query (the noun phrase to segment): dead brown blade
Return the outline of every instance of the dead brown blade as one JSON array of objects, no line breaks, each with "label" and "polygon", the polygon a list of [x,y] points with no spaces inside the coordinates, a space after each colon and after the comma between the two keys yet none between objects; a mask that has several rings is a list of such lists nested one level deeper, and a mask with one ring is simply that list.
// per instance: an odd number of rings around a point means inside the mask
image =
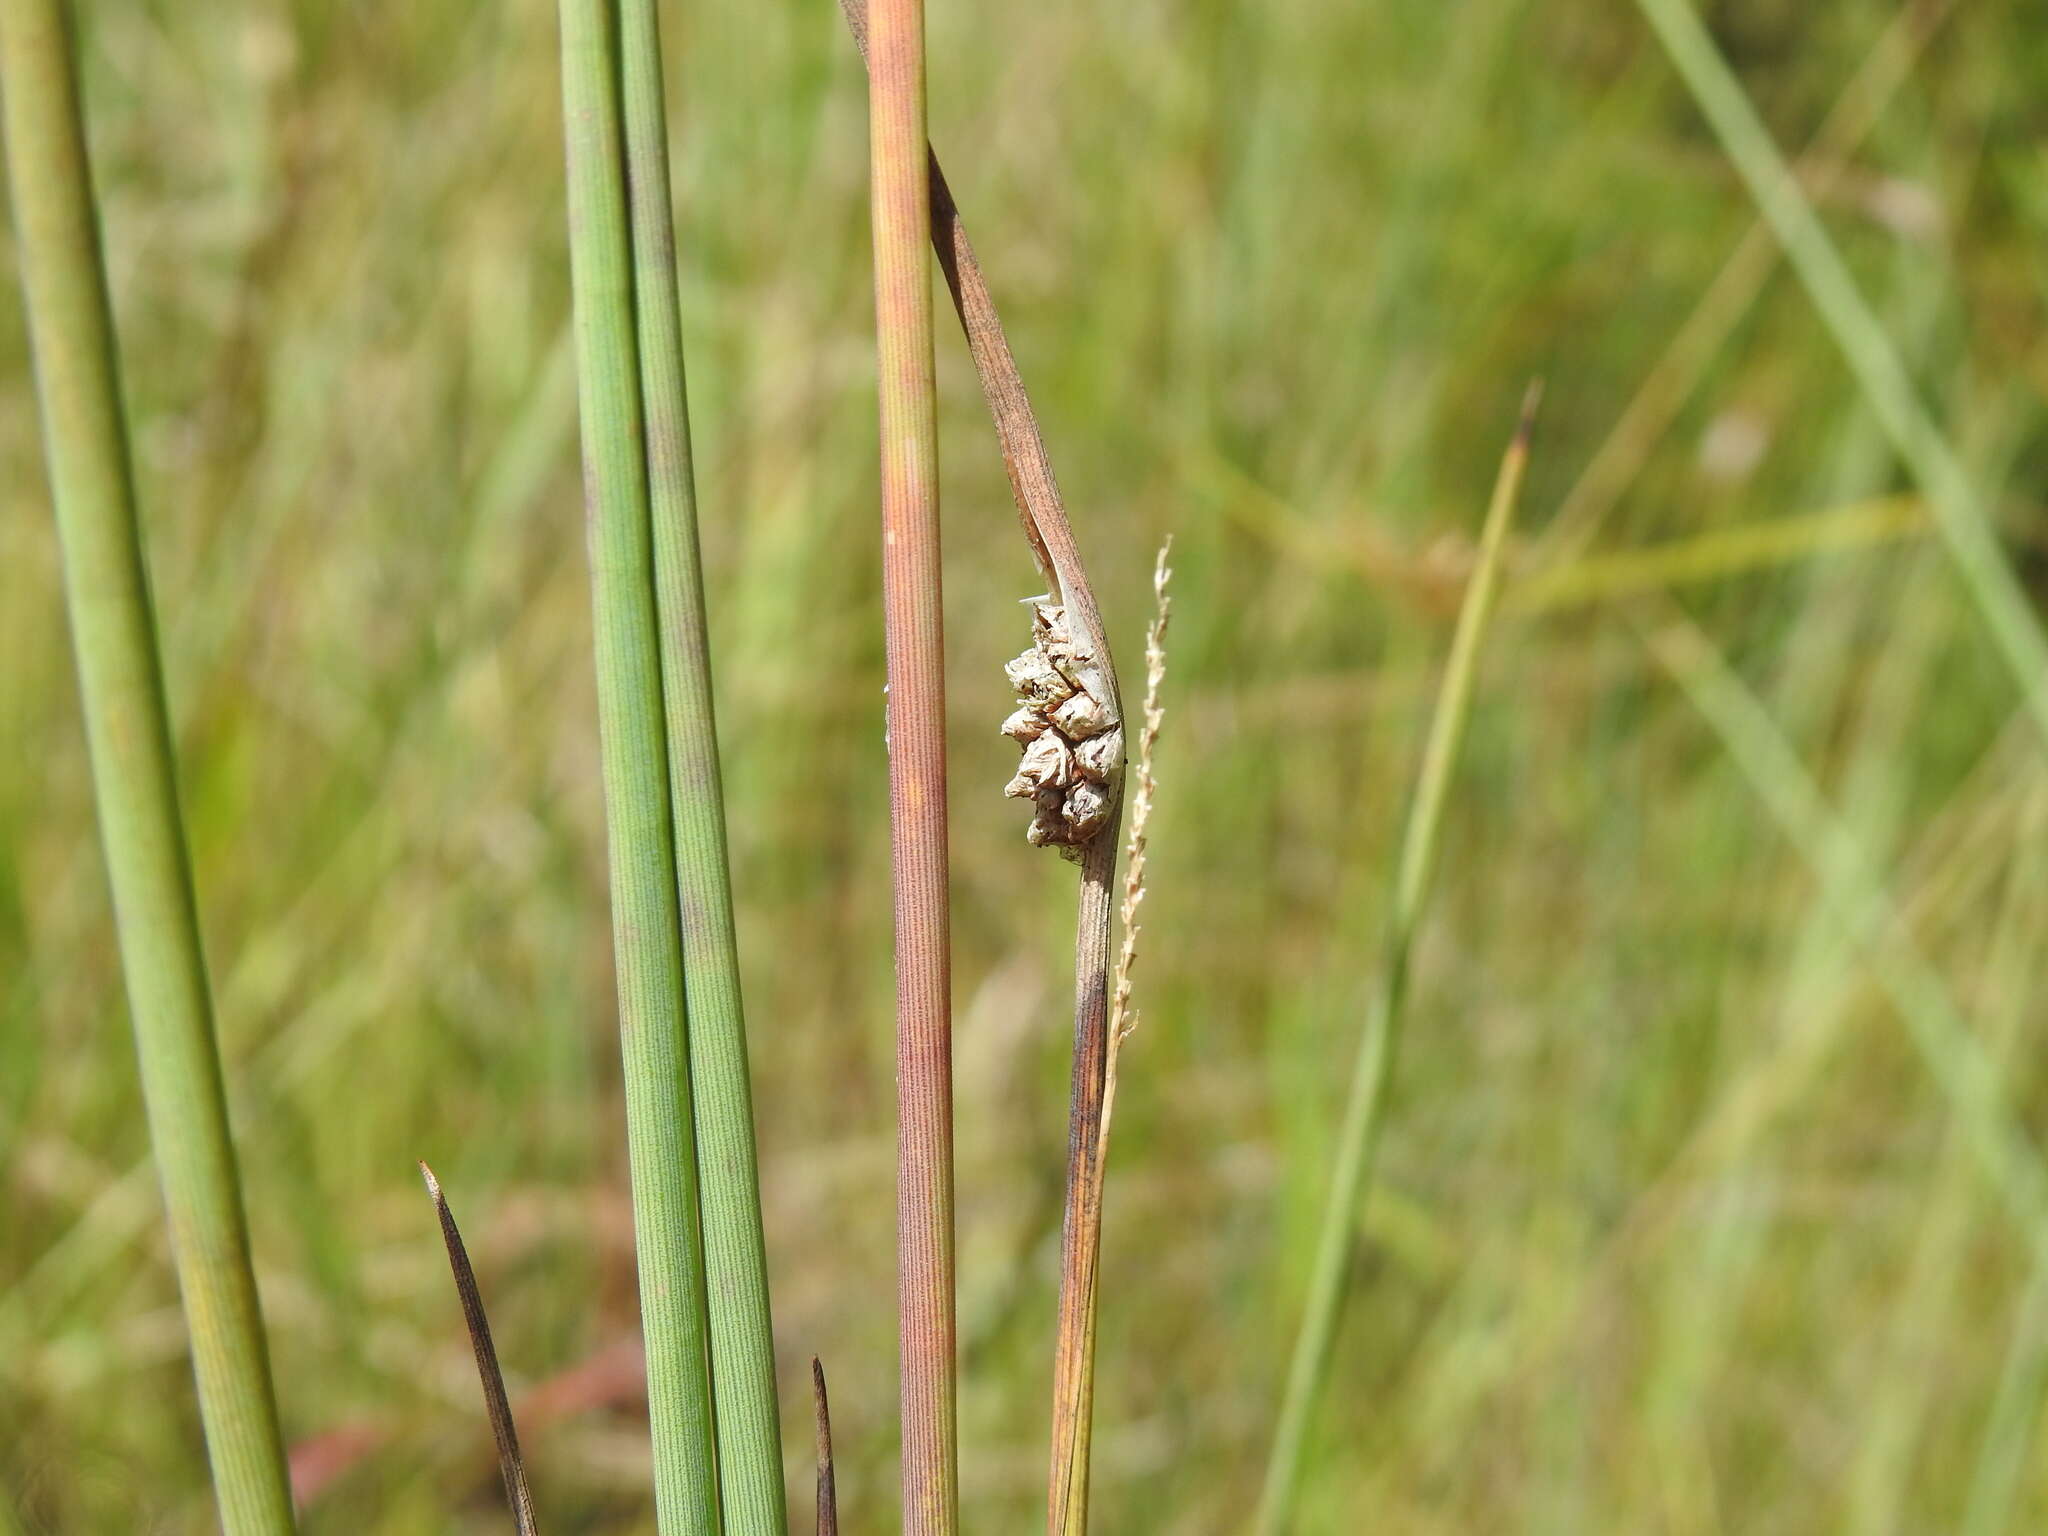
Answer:
[{"label": "dead brown blade", "polygon": [[435,1208],[476,1362],[508,1501],[519,1536],[536,1536],[536,1524],[511,1410],[490,1329],[472,1266],[462,1238],[439,1182],[430,1167],[422,1160],[418,1165]]},{"label": "dead brown blade", "polygon": [[830,1424],[830,1414],[825,1375],[820,1360],[813,1355],[812,1372],[817,1463],[816,1480],[816,1536],[838,1536],[835,1477]]}]

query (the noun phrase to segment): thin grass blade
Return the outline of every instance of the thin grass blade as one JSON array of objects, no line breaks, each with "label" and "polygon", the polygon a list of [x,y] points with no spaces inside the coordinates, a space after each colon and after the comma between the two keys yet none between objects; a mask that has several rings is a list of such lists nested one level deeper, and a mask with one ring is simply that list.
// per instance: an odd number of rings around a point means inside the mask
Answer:
[{"label": "thin grass blade", "polygon": [[720,1530],[686,1022],[680,921],[627,203],[617,13],[608,0],[560,0],[562,60],[573,288],[600,732],[629,1156],[659,1531],[665,1536]]},{"label": "thin grass blade", "polygon": [[1955,568],[2038,727],[2048,737],[2048,640],[2002,546],[1983,502],[1962,463],[1926,409],[1895,344],[1868,302],[1736,77],[1687,0],[1637,0],[1644,14],[1779,242],[1897,454],[1925,496]]},{"label": "thin grass blade", "polygon": [[1329,1194],[1319,1232],[1306,1308],[1295,1345],[1255,1526],[1262,1536],[1278,1536],[1290,1526],[1315,1409],[1327,1379],[1349,1273],[1349,1259],[1361,1203],[1370,1185],[1401,1029],[1412,946],[1433,882],[1439,833],[1475,690],[1478,658],[1498,599],[1505,541],[1520,494],[1539,391],[1531,386],[1516,434],[1503,459],[1485,521],[1478,559],[1463,598],[1405,829],[1379,976],[1360,1038]]},{"label": "thin grass blade", "polygon": [[423,1161],[418,1165],[437,1217],[475,1360],[510,1510],[519,1536],[535,1536],[535,1518],[515,1425],[489,1324],[471,1261],[439,1181],[429,1166]]},{"label": "thin grass blade", "polygon": [[1907,1027],[1912,1043],[1952,1110],[1987,1181],[2005,1202],[2010,1218],[2038,1262],[2048,1261],[2048,1168],[2008,1102],[2001,1074],[1966,1021],[1943,979],[1900,925],[1883,880],[1851,830],[1836,815],[1768,713],[1697,626],[1668,602],[1658,623],[1642,625],[1643,640],[1716,734],[1817,881],[1819,896],[1841,931],[1863,941],[1873,977]]},{"label": "thin grass blade", "polygon": [[218,1508],[228,1536],[271,1536],[293,1530],[294,1515],[227,1104],[187,843],[179,806],[172,736],[120,389],[118,358],[66,8],[56,0],[5,0],[0,5],[0,96],[22,276],[95,793],[150,1129],[167,1214]]},{"label": "thin grass blade", "polygon": [[773,1337],[750,1078],[712,683],[688,412],[658,16],[655,0],[622,0],[623,95],[638,337],[669,767],[682,930],[689,1059],[705,1267],[719,1282],[707,1290],[721,1497],[727,1528],[741,1536],[781,1536],[787,1525]]}]

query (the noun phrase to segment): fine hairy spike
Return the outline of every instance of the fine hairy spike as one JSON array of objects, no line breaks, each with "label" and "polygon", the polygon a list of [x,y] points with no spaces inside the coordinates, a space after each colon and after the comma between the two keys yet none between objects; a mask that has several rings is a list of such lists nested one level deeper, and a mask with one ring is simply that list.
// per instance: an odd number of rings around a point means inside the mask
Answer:
[{"label": "fine hairy spike", "polygon": [[466,1247],[437,1177],[427,1163],[421,1160],[417,1165],[435,1209],[475,1360],[509,1505],[519,1536],[534,1536],[536,1525],[516,1430],[486,1313]]}]

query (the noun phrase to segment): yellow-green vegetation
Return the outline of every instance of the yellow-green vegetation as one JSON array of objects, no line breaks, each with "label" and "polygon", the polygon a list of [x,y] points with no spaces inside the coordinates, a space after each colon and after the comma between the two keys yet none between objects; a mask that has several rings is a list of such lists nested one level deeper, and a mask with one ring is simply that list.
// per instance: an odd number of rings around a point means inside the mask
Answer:
[{"label": "yellow-green vegetation", "polygon": [[[1327,1383],[1307,1438],[1293,1530],[1392,1533],[2022,1531],[2047,1519],[2048,1265],[2040,1261],[2045,749],[2009,666],[2039,602],[2048,457],[2048,35],[2025,6],[1728,0],[1705,9],[1714,36],[1901,364],[1880,419],[1837,341],[1866,317],[1836,304],[1834,332],[1649,24],[1671,6],[1437,0],[928,7],[931,127],[1006,320],[1064,487],[1112,643],[1141,655],[1154,550],[1175,534],[1172,717],[1160,746],[1139,1005],[1106,1204],[1093,1433],[1095,1527],[1214,1536],[1246,1530],[1309,1283],[1358,1023],[1375,985],[1403,807],[1523,381],[1547,377],[1505,581],[1444,822]],[[469,1348],[413,1161],[426,1157],[458,1198],[545,1531],[651,1529],[578,447],[555,6],[81,5],[84,84],[179,773],[258,1278],[286,1439],[324,1476],[307,1532],[439,1533],[505,1525]],[[891,1528],[896,1506],[894,1056],[865,83],[829,2],[663,6],[696,480],[793,1519],[812,1479],[803,1377],[812,1353],[832,1372],[835,1475],[849,1530]],[[19,306],[16,238],[0,243],[0,1523],[31,1533],[211,1529],[214,1507],[161,1204],[147,1150]],[[1035,590],[978,389],[949,318],[937,328],[945,516],[963,1526],[1022,1532],[1041,1522],[1066,1122],[1073,870],[1023,844],[1000,669]]]}]

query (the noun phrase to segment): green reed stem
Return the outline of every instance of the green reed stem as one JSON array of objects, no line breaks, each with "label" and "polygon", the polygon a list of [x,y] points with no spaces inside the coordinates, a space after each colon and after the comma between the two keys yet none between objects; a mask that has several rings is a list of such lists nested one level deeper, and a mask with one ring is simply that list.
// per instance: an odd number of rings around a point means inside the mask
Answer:
[{"label": "green reed stem", "polygon": [[1349,1260],[1363,1196],[1370,1186],[1403,1019],[1412,946],[1434,881],[1440,826],[1470,713],[1479,656],[1498,597],[1505,538],[1519,497],[1538,392],[1532,385],[1515,438],[1503,458],[1486,517],[1477,561],[1467,584],[1405,828],[1380,970],[1360,1039],[1327,1203],[1321,1221],[1306,1307],[1295,1345],[1257,1515],[1260,1536],[1280,1536],[1291,1523],[1314,1412],[1328,1376],[1350,1270]]},{"label": "green reed stem", "polygon": [[921,0],[874,0],[869,13],[871,180],[877,327],[890,808],[897,972],[899,1346],[903,1530],[916,1536],[952,1536],[958,1525],[949,920],[942,613],[940,564],[923,11]]},{"label": "green reed stem", "polygon": [[178,801],[173,744],[119,383],[119,367],[71,42],[61,0],[5,0],[0,5],[0,94],[27,312],[93,778],[151,1137],[163,1191],[218,1507],[228,1536],[291,1532],[294,1517],[228,1112],[189,857]]},{"label": "green reed stem", "polygon": [[1922,403],[1900,354],[1865,297],[1740,84],[1686,0],[1637,0],[1644,14],[1766,219],[1897,454],[1927,499],[1954,566],[2041,731],[2048,735],[2048,642],[1967,472]]},{"label": "green reed stem", "polygon": [[680,906],[701,1226],[706,1270],[718,1280],[709,1290],[709,1329],[721,1494],[727,1529],[745,1536],[783,1536],[787,1523],[773,1338],[749,1071],[705,609],[681,325],[658,17],[655,0],[622,0],[623,96],[636,308],[670,781]]},{"label": "green reed stem", "polygon": [[560,0],[562,61],[572,267],[600,732],[630,1168],[653,1450],[658,1529],[666,1536],[720,1529],[685,1013],[685,991],[644,427],[627,208],[617,12],[607,0]]}]

